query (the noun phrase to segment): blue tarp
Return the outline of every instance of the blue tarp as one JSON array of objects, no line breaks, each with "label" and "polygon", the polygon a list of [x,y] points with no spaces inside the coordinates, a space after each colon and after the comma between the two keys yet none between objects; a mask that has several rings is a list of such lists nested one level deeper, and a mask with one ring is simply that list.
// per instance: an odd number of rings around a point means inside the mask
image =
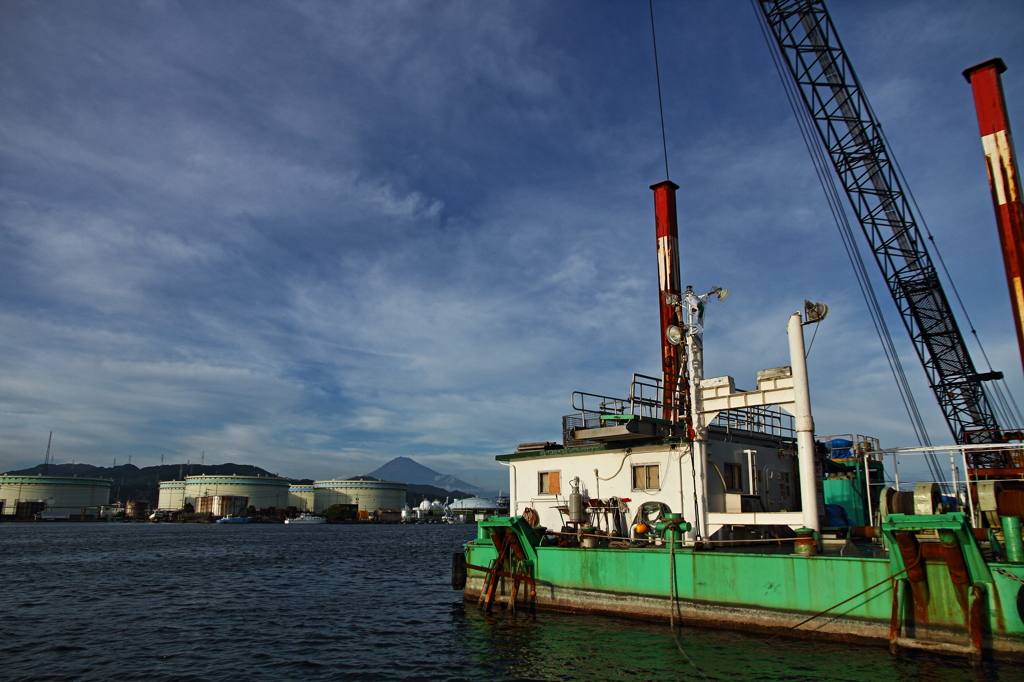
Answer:
[{"label": "blue tarp", "polygon": [[851,450],[853,442],[847,439],[835,438],[826,442],[826,445],[831,449],[831,459],[844,459],[852,457]]},{"label": "blue tarp", "polygon": [[852,526],[854,525],[848,517],[845,508],[837,504],[825,504],[826,526],[835,528]]}]

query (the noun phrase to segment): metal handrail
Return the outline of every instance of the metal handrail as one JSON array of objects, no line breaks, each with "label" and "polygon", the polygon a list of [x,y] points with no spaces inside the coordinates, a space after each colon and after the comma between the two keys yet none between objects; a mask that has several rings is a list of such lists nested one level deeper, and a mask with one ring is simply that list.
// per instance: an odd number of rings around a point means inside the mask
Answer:
[{"label": "metal handrail", "polygon": [[[662,380],[655,377],[634,373],[630,388],[630,409],[635,414],[639,412],[642,416],[651,417],[658,417],[664,409]],[[645,395],[645,388],[653,389],[655,395],[651,398]]]},{"label": "metal handrail", "polygon": [[[957,499],[959,504],[959,485],[963,485],[966,493],[967,502],[966,506],[974,525],[978,528],[979,522],[973,497],[970,493],[971,486],[978,483],[977,473],[972,478],[968,455],[972,452],[983,451],[1009,451],[1020,450],[1021,444],[972,444],[882,449],[874,453],[882,457],[892,456],[896,487],[900,487],[898,460],[899,456],[914,455],[922,455],[926,453],[949,452],[950,458],[950,467],[952,471],[954,481],[959,480],[956,474],[957,464],[956,454],[960,454],[959,464],[963,467],[964,475],[956,489],[950,490]],[[939,482],[940,488],[951,489],[951,484],[944,482]]]},{"label": "metal handrail", "polygon": [[714,426],[774,436],[779,438],[794,439],[796,435],[793,416],[777,407],[769,406],[759,406],[739,409],[721,410],[710,424]]},{"label": "metal handrail", "polygon": [[[574,410],[582,413],[589,412],[611,414],[626,414],[626,409],[629,405],[630,401],[626,399],[575,391],[572,395],[572,406]],[[602,401],[599,405],[597,410],[585,408],[585,398],[588,396]],[[579,405],[577,405],[577,395],[579,398]]]}]

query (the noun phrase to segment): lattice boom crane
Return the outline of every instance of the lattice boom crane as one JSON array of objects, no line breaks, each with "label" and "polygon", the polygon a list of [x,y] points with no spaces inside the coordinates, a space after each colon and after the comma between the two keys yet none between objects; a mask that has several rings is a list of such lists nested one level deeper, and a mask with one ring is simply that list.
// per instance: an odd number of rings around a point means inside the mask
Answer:
[{"label": "lattice boom crane", "polygon": [[759,0],[759,6],[787,67],[871,249],[956,442],[990,442],[1000,440],[999,425],[981,382],[1003,377],[999,372],[978,374],[959,329],[881,131],[822,0]]}]

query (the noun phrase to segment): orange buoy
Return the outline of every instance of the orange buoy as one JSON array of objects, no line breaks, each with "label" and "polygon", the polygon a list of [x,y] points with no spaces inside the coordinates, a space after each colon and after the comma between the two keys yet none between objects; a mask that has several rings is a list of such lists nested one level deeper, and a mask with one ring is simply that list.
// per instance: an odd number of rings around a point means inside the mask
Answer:
[{"label": "orange buoy", "polygon": [[640,523],[635,527],[635,531],[639,534],[643,534],[647,532],[648,528],[646,524]]}]

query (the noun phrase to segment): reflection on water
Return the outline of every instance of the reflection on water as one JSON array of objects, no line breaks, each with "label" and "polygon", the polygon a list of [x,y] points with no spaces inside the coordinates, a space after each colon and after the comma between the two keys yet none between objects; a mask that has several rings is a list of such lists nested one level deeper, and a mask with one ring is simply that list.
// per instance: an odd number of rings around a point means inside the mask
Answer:
[{"label": "reflection on water", "polygon": [[491,673],[483,679],[614,681],[657,680],[847,680],[851,682],[876,682],[882,680],[944,681],[1024,680],[1024,667],[991,664],[977,671],[963,660],[914,653],[893,658],[884,647],[864,647],[791,639],[776,639],[767,645],[765,637],[721,630],[681,628],[676,639],[667,625],[592,616],[544,613],[511,615],[500,611],[487,616],[472,603],[452,606],[452,621],[461,625],[462,647],[473,656],[479,669]]},{"label": "reflection on water", "polygon": [[568,614],[482,614],[449,588],[451,554],[475,534],[475,526],[327,526],[29,523],[0,523],[0,615],[0,679],[17,681],[58,680],[364,680],[368,681],[643,680],[944,680],[1024,679],[1024,668],[1003,666],[974,671],[960,660],[917,656],[893,659],[886,650],[778,639],[767,646],[761,638],[732,632],[682,629],[678,640],[694,664],[681,654],[667,625]]}]

